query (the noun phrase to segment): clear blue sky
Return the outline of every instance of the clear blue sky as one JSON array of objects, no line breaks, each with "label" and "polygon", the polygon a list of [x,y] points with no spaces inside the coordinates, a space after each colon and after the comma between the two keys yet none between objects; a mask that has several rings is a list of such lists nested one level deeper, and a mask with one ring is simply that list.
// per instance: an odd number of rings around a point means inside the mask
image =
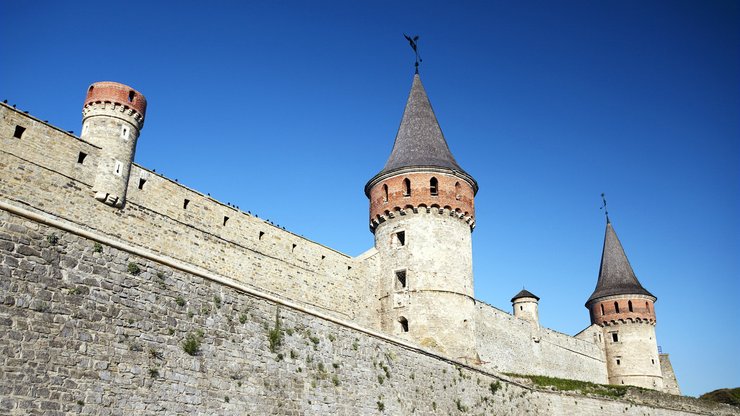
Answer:
[{"label": "clear blue sky", "polygon": [[0,97],[63,129],[79,131],[84,90],[92,81],[111,80],[130,84],[149,99],[148,117],[136,153],[137,162],[318,242],[355,256],[372,246],[363,184],[381,169],[391,149],[412,79],[413,55],[401,33],[421,35],[422,78],[448,142],[459,163],[479,181],[476,230],[473,234],[476,297],[508,311],[510,297],[524,286],[541,297],[541,321],[547,326],[572,335],[589,325],[584,303],[596,284],[604,229],[599,194],[606,192],[613,224],[643,285],[658,296],[658,341],[671,357],[683,391],[690,395],[740,384],[738,317],[740,230],[740,8],[738,1],[415,2],[156,2],[40,2],[0,2]]}]

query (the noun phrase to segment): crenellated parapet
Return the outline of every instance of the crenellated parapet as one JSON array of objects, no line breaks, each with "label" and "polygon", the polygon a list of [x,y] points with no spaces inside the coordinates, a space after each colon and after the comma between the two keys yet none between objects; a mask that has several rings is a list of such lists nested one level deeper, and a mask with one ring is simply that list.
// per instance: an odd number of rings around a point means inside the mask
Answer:
[{"label": "crenellated parapet", "polygon": [[111,115],[110,113],[118,114],[129,122],[133,121],[137,129],[143,128],[144,121],[147,105],[147,101],[143,94],[126,85],[114,82],[105,81],[94,83],[88,87],[87,95],[83,107],[83,120],[87,118],[101,113],[107,115]]},{"label": "crenellated parapet", "polygon": [[439,168],[425,168],[423,172],[412,169],[404,170],[387,175],[380,175],[369,182],[366,188],[366,193],[370,200],[370,229],[374,232],[377,226],[395,217],[420,212],[435,213],[452,216],[461,219],[469,225],[471,230],[475,227],[474,198],[476,190],[474,186],[475,182],[465,176],[453,173],[448,170]]}]

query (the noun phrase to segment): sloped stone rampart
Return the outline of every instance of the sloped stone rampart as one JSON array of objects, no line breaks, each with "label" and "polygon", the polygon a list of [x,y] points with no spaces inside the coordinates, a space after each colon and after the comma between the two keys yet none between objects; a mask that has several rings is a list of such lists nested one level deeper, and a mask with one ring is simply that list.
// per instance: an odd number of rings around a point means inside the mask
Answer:
[{"label": "sloped stone rampart", "polygon": [[[672,409],[652,407],[637,396],[629,402],[535,390],[455,362],[351,324],[259,293],[240,289],[240,283],[218,282],[176,266],[178,262],[156,262],[157,255],[136,256],[127,244],[103,245],[87,232],[72,226],[50,227],[53,222],[0,209],[0,375],[0,414],[183,414],[320,415],[432,414],[573,415],[618,414],[632,415],[737,414],[721,406],[708,407],[695,400],[677,400]],[[182,346],[189,337],[197,342],[195,355],[188,355]]]}]

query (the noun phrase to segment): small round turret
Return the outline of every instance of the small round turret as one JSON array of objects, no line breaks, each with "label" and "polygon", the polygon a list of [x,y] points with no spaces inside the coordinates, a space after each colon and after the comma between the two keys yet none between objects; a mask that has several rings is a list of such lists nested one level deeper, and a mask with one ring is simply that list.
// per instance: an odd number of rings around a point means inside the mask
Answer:
[{"label": "small round turret", "polygon": [[93,185],[95,198],[111,206],[122,207],[125,200],[131,165],[134,157],[137,139],[143,126],[147,103],[145,97],[139,92],[123,84],[112,82],[96,82],[89,87],[83,108],[83,116],[82,139],[101,147],[96,176]]},{"label": "small round turret", "polygon": [[538,309],[538,305],[539,297],[524,289],[511,299],[513,309],[513,313],[515,317],[529,321],[538,326],[539,326]]}]

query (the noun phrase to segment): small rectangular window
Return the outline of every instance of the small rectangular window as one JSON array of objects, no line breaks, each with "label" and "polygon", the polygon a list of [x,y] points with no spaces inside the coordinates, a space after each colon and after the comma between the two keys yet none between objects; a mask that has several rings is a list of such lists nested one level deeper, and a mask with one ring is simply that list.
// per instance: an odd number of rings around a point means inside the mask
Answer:
[{"label": "small rectangular window", "polygon": [[138,189],[141,190],[142,190],[146,182],[146,179],[140,178],[139,180]]},{"label": "small rectangular window", "polygon": [[87,156],[87,154],[83,152],[79,152],[77,162],[79,164],[83,164],[85,159]]},{"label": "small rectangular window", "polygon": [[407,281],[406,270],[399,270],[395,272],[396,281],[395,279],[395,286],[396,290],[398,290],[405,289],[407,285]]},{"label": "small rectangular window", "polygon": [[123,139],[127,140],[129,137],[129,135],[130,131],[128,127],[124,126],[123,125],[121,135]]},{"label": "small rectangular window", "polygon": [[394,233],[392,239],[393,239],[392,244],[397,247],[405,246],[405,231],[401,231]]},{"label": "small rectangular window", "polygon": [[17,125],[15,128],[14,134],[13,137],[16,138],[20,139],[25,131],[26,129],[27,128]]},{"label": "small rectangular window", "polygon": [[616,359],[616,364],[619,365],[621,365],[621,359],[619,358]]},{"label": "small rectangular window", "polygon": [[618,342],[618,334],[615,332],[611,334],[612,336],[612,341],[614,342]]},{"label": "small rectangular window", "polygon": [[115,162],[114,173],[119,176],[123,175],[122,174],[122,164],[121,162],[116,160]]},{"label": "small rectangular window", "polygon": [[188,205],[189,205],[190,201],[189,199],[184,199],[183,205],[183,209],[187,209]]}]

